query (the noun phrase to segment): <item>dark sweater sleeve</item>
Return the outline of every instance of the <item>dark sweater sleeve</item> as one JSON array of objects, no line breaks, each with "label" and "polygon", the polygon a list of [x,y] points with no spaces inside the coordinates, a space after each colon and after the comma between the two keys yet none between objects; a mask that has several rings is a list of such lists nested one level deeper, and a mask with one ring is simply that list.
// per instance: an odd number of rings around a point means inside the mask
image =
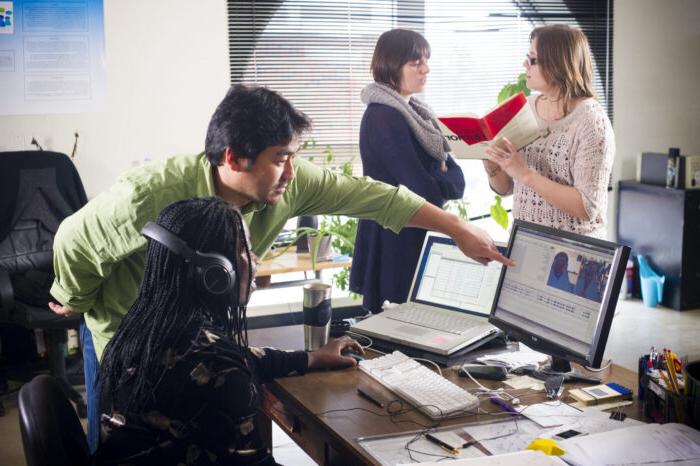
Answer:
[{"label": "dark sweater sleeve", "polygon": [[269,348],[248,347],[247,350],[255,364],[255,370],[261,382],[266,382],[274,378],[306,373],[308,367],[308,357],[306,352],[302,351],[286,351]]},{"label": "dark sweater sleeve", "polygon": [[[380,104],[372,104],[367,108],[360,136],[363,153],[363,164],[367,163],[377,168],[368,170],[389,173],[387,177],[379,176],[380,179],[394,185],[404,185],[412,191],[424,197],[433,204],[440,205],[445,198],[449,199],[460,197],[464,190],[464,179],[461,170],[453,160],[448,162],[448,173],[440,170],[441,162],[432,158],[428,167],[424,166],[415,144],[417,144],[409,126],[402,115],[396,109]],[[426,153],[423,157],[428,157]]]},{"label": "dark sweater sleeve", "polygon": [[464,196],[465,182],[463,172],[452,157],[448,157],[446,164],[447,168],[447,172],[442,171],[440,162],[436,161],[431,165],[430,173],[434,177],[440,188],[443,198],[448,199],[460,199]]}]

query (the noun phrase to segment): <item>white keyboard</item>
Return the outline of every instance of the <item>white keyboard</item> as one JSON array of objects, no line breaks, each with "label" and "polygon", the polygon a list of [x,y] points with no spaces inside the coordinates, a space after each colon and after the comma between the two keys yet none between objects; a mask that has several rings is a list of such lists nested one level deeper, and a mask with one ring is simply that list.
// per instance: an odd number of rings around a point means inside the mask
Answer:
[{"label": "white keyboard", "polygon": [[433,312],[424,308],[407,303],[405,303],[396,308],[392,309],[386,316],[388,318],[446,332],[460,335],[473,328],[482,324],[478,322],[471,316],[462,316],[455,312]]},{"label": "white keyboard", "polygon": [[364,360],[359,363],[359,368],[390,390],[404,398],[419,410],[431,418],[436,419],[458,414],[468,414],[467,411],[476,410],[479,404],[478,398],[436,373],[421,364],[398,351],[378,358]]}]

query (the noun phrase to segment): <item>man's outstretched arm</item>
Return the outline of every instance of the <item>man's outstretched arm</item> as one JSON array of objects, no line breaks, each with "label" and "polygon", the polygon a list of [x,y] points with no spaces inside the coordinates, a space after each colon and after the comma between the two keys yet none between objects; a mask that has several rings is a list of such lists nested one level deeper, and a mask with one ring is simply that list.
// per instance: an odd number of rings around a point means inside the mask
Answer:
[{"label": "man's outstretched arm", "polygon": [[441,209],[429,203],[425,202],[415,213],[406,226],[415,227],[436,231],[450,236],[464,254],[485,265],[493,259],[508,266],[513,266],[514,262],[499,253],[491,237],[482,229],[468,223],[457,216]]}]

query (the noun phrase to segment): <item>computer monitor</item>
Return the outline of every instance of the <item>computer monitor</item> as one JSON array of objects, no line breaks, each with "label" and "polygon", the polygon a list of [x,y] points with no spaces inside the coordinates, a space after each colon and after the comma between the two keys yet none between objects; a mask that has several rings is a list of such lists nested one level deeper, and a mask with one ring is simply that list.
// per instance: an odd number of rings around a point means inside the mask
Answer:
[{"label": "computer monitor", "polygon": [[513,267],[504,267],[501,273],[490,315],[489,321],[508,335],[532,348],[552,356],[552,371],[567,372],[571,371],[570,361],[593,367],[600,367],[630,251],[628,247],[605,241],[516,220],[512,229],[507,254],[517,264]]}]

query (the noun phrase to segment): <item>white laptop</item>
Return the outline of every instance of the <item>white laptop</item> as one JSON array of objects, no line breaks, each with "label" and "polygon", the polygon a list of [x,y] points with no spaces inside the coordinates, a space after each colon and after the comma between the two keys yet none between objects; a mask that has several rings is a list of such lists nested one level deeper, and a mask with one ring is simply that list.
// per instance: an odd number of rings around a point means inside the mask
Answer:
[{"label": "white laptop", "polygon": [[[497,328],[487,322],[497,287],[502,265],[494,261],[484,266],[464,255],[450,238],[438,233],[427,232],[408,298],[408,302],[397,305],[361,321],[350,328],[353,332],[442,355],[449,355],[467,346],[498,332]],[[505,251],[504,244],[498,244],[499,248]]]}]

